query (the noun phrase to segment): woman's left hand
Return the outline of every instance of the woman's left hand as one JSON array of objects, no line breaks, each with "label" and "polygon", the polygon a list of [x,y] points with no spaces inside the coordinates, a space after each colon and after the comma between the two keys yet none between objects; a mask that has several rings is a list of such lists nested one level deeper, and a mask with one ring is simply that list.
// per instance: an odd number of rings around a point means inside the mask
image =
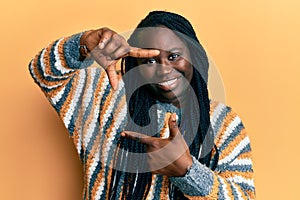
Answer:
[{"label": "woman's left hand", "polygon": [[168,122],[169,124],[169,130],[170,134],[168,138],[159,138],[147,136],[143,134],[135,132],[129,131],[125,131],[121,133],[122,136],[139,142],[146,145],[148,162],[150,169],[152,173],[164,175],[169,176],[184,176],[192,164],[192,160],[189,149],[186,143],[179,130],[176,120],[176,115],[174,112],[170,117]]}]

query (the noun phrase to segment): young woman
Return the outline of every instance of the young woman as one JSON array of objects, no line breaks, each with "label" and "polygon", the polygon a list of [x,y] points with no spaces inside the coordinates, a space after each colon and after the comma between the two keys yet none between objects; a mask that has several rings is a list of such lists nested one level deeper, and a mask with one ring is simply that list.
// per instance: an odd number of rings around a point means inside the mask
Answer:
[{"label": "young woman", "polygon": [[[107,28],[88,31],[55,41],[39,53],[31,62],[29,67],[31,74],[60,116],[73,139],[83,164],[85,177],[83,199],[254,199],[255,193],[251,156],[250,142],[240,118],[228,107],[220,103],[209,100],[207,88],[208,59],[204,50],[198,40],[191,24],[183,17],[174,13],[162,11],[153,11],[140,23],[127,41],[115,32]],[[122,78],[119,80],[115,67],[118,59],[122,59]]]}]

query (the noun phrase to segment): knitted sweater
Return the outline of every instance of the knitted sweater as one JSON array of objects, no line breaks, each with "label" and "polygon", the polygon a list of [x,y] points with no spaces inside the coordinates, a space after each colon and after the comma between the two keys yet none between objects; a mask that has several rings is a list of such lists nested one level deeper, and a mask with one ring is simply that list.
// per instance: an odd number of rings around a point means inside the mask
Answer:
[{"label": "knitted sweater", "polygon": [[[60,39],[50,44],[39,53],[31,62],[29,66],[30,73],[59,115],[73,140],[84,167],[84,184],[83,199],[110,199],[109,189],[117,184],[120,189],[114,196],[116,200],[122,197],[122,182],[116,183],[111,183],[112,169],[112,162],[120,134],[127,122],[127,108],[124,84],[121,80],[117,91],[112,90],[105,72],[101,68],[93,66],[93,60],[79,61],[79,41],[82,34],[77,34],[70,37]],[[174,199],[168,193],[173,184],[180,189],[187,198],[192,199],[254,199],[255,195],[250,143],[249,139],[240,118],[228,107],[220,103],[211,101],[210,110],[211,122],[215,135],[215,144],[219,153],[219,159],[214,171],[202,164],[193,156],[193,166],[184,177],[168,177],[161,175],[153,175],[150,189],[145,196],[149,199]],[[159,131],[162,136],[166,135],[168,131],[167,115],[173,110],[164,109],[164,105],[158,108]],[[216,153],[214,149],[212,156]]]}]

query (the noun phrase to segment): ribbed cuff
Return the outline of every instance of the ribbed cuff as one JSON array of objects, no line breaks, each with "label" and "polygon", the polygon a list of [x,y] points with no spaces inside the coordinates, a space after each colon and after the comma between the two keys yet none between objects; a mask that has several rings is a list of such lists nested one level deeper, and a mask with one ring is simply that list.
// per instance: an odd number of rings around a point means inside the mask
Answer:
[{"label": "ribbed cuff", "polygon": [[80,39],[83,33],[84,32],[77,34],[76,34],[72,36],[65,42],[64,47],[64,54],[66,61],[67,65],[71,68],[76,69],[80,69],[85,68],[91,65],[95,61],[92,59],[88,59],[88,58],[82,61],[80,61],[80,54],[79,50],[80,46]]},{"label": "ribbed cuff", "polygon": [[199,162],[196,158],[192,157],[193,159],[193,163],[190,169],[187,174],[183,177],[170,177],[170,181],[177,187],[185,194],[191,196],[205,196],[209,194],[212,188],[214,180],[214,175],[212,171],[208,168]]}]

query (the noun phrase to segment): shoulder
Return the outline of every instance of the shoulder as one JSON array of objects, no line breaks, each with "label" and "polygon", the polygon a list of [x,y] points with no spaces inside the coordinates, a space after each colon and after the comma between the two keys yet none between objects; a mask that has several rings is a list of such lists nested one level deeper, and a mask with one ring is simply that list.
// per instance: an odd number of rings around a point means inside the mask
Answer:
[{"label": "shoulder", "polygon": [[215,144],[219,147],[227,141],[232,141],[236,138],[238,138],[243,139],[248,138],[244,125],[241,119],[238,115],[232,108],[228,106],[223,103],[212,100],[210,102],[210,112],[211,126],[214,132],[215,138]]}]

